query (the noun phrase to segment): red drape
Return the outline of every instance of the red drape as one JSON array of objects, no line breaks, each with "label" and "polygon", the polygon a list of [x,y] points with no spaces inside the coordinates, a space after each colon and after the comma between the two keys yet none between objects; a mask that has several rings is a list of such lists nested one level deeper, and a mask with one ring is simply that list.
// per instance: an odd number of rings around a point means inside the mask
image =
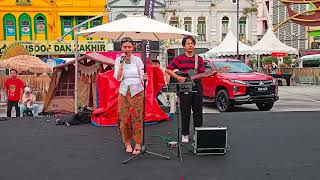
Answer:
[{"label": "red drape", "polygon": [[[117,106],[118,94],[120,82],[114,79],[113,75],[114,71],[111,70],[104,73],[98,74],[97,78],[98,108],[93,112],[92,117],[92,123],[98,126],[112,126],[117,124]],[[163,73],[160,68],[148,65],[147,67],[148,81],[146,89],[145,119],[144,122],[156,122],[164,120],[169,120],[168,116],[160,107],[156,99],[156,97],[165,83]]]}]

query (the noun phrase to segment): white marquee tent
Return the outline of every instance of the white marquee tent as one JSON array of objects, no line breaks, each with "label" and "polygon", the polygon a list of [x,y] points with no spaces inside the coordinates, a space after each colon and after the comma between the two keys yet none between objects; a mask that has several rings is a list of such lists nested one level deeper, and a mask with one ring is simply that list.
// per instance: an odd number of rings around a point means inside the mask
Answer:
[{"label": "white marquee tent", "polygon": [[281,42],[275,35],[272,30],[272,27],[270,27],[267,31],[266,33],[260,41],[253,46],[253,48],[256,52],[257,54],[262,55],[271,55],[273,51],[274,52],[282,52],[290,54],[298,54],[298,50],[287,45]]},{"label": "white marquee tent", "polygon": [[[237,39],[230,29],[223,41],[217,46],[205,53],[205,56],[211,58],[219,56],[232,56],[237,55]],[[250,55],[255,54],[255,50],[251,47],[239,41],[239,55]]]}]

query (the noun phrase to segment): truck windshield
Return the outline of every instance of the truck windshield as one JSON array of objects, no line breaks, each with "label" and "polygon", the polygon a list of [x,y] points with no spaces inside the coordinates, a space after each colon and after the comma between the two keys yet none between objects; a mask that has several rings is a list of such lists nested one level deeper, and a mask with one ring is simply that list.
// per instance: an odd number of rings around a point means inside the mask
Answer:
[{"label": "truck windshield", "polygon": [[253,71],[250,67],[245,64],[241,62],[227,61],[215,61],[217,62],[213,62],[218,71],[218,72],[229,73],[248,73],[253,72]]}]

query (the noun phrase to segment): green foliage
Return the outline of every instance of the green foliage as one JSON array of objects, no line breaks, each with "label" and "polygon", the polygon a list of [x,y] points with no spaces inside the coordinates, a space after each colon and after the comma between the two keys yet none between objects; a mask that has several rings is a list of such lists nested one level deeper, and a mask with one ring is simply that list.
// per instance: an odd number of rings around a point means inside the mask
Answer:
[{"label": "green foliage", "polygon": [[262,62],[265,64],[271,64],[273,62],[277,63],[278,62],[277,58],[270,56],[266,57],[264,57],[262,58]]},{"label": "green foliage", "polygon": [[284,56],[284,62],[283,60],[284,64],[286,64],[290,66],[293,62],[291,57],[290,56],[286,56],[285,58]]},{"label": "green foliage", "polygon": [[253,64],[257,64],[257,59],[253,58],[255,59],[251,59],[251,63]]},{"label": "green foliage", "polygon": [[253,5],[254,6],[244,8],[243,10],[244,12],[243,13],[246,17],[250,14],[257,13],[257,7]]}]

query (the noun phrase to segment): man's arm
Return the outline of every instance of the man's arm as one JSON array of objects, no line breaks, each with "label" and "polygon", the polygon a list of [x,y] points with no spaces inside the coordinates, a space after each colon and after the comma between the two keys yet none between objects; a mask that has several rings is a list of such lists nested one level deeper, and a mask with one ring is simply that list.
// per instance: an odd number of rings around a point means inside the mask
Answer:
[{"label": "man's arm", "polygon": [[176,79],[181,83],[183,83],[184,82],[186,78],[184,77],[182,77],[176,74],[173,70],[178,69],[179,65],[179,62],[177,58],[174,58],[172,61],[167,67],[165,71],[168,74],[172,77]]},{"label": "man's arm", "polygon": [[36,100],[36,96],[32,94],[31,95],[31,104],[35,104]]}]

